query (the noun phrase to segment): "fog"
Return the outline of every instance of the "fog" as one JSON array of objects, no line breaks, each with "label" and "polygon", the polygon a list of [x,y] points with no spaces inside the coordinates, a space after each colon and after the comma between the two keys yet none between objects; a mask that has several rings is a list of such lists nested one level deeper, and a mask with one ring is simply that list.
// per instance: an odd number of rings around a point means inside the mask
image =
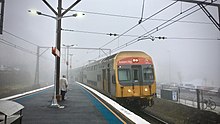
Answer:
[{"label": "fog", "polygon": [[[190,15],[164,28],[160,27],[161,24],[179,14],[184,13],[173,20],[176,20],[199,8],[198,6],[188,12],[183,12],[196,4],[178,2],[167,9],[148,20],[138,25],[137,24],[141,17],[142,4],[142,0],[131,1],[123,0],[83,0],[73,8],[75,10],[82,11],[86,11],[83,18],[74,17],[62,19],[62,29],[69,29],[75,31],[62,31],[62,44],[70,45],[77,44],[77,47],[89,48],[105,48],[112,49],[112,54],[118,52],[127,50],[132,51],[136,50],[143,51],[150,55],[153,60],[156,72],[156,76],[157,82],[162,82],[167,83],[172,82],[176,83],[183,82],[189,82],[195,80],[201,80],[207,82],[202,85],[211,86],[215,86],[220,87],[220,36],[219,31],[201,9]],[[18,1],[12,0],[5,1],[4,26],[3,35],[0,35],[0,38],[7,41],[7,44],[1,40],[0,45],[0,66],[5,67],[16,68],[24,74],[20,78],[26,77],[27,81],[19,81],[33,83],[35,78],[36,64],[37,56],[33,55],[38,51],[36,45],[43,47],[50,47],[55,46],[56,22],[54,19],[43,16],[35,16],[28,13],[28,9],[34,9],[49,15],[54,15],[52,11],[40,0],[20,0]],[[46,48],[41,48],[39,53],[43,53],[40,59],[40,81],[49,84],[53,82],[54,68],[54,57],[51,53],[51,48],[44,52]],[[71,65],[73,68],[87,64],[89,60],[96,60],[105,57],[103,51],[70,49],[70,54],[73,54]],[[143,18],[149,17],[175,1],[171,0],[147,0],[145,3]],[[61,74],[66,74],[66,50],[62,48],[61,55]],[[217,8],[208,6],[206,7],[217,21],[219,20]],[[110,33],[121,34],[136,25],[137,26],[125,34],[130,36],[122,36],[118,38],[114,36],[105,35]],[[66,9],[76,1],[70,0],[68,1],[63,1],[63,8]],[[57,5],[57,1],[51,0],[46,0],[56,9]],[[150,35],[144,40],[137,40],[137,36]],[[132,41],[136,42],[121,49],[116,49]],[[119,15],[117,16],[110,16],[99,14],[99,13]],[[22,49],[17,47],[8,45],[9,43],[22,47]],[[67,13],[67,16],[76,12],[72,11]],[[155,33],[146,33],[154,29]],[[156,37],[166,37],[166,39],[159,39]],[[129,18],[131,17],[140,17],[138,18]],[[94,12],[93,14],[87,12]],[[122,17],[124,16],[131,16],[129,17]]]}]

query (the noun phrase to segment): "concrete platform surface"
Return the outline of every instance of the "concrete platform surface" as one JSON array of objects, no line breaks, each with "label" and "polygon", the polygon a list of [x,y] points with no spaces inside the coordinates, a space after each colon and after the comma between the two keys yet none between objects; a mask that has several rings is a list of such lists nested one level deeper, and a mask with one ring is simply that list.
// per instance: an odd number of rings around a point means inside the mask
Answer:
[{"label": "concrete platform surface", "polygon": [[118,124],[123,123],[121,120],[116,117],[107,109],[100,103],[89,93],[83,87],[78,84],[74,83],[70,83],[68,89],[68,91],[66,95],[67,99],[64,101],[59,102],[60,105],[65,106],[64,108],[53,108],[50,106],[51,104],[53,93],[53,87],[34,94],[17,99],[16,101],[24,106],[22,123],[25,124],[75,124],[73,123],[80,124],[114,124]]}]

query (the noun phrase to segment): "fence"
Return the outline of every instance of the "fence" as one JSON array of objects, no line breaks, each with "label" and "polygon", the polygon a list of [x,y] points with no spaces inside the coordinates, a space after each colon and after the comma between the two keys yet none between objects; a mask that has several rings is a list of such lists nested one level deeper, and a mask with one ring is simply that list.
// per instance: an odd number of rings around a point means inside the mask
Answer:
[{"label": "fence", "polygon": [[[220,113],[220,95],[219,91],[217,92],[212,91],[208,90],[201,89],[197,89],[182,87],[178,87],[167,85],[160,85],[157,87],[157,91],[158,97],[161,97],[161,91],[168,90],[174,91],[177,92],[177,100],[173,100],[173,102],[175,102],[187,105],[188,106],[194,107],[203,110],[208,110],[213,111],[219,113]],[[211,106],[216,106],[215,108],[213,107],[211,109]]]}]

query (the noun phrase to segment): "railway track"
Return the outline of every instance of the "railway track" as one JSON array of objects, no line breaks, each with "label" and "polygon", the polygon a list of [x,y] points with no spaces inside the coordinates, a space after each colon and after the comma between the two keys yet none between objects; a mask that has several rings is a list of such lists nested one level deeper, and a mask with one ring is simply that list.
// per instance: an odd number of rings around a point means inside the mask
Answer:
[{"label": "railway track", "polygon": [[126,108],[138,115],[152,124],[167,124],[171,122],[168,122],[158,117],[157,116],[150,113],[143,109],[137,109],[136,107],[126,106]]},{"label": "railway track", "polygon": [[152,114],[151,114],[144,110],[141,111],[151,118],[153,122],[150,123],[155,124],[167,124],[169,123],[159,118]]}]

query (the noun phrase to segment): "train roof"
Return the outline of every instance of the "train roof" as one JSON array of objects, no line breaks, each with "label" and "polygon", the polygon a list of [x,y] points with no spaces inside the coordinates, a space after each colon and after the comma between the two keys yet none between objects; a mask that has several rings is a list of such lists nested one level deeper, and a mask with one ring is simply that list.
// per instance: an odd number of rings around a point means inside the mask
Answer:
[{"label": "train roof", "polygon": [[135,56],[133,55],[142,56],[146,56],[151,58],[149,55],[142,51],[121,51],[121,52],[114,54],[103,59],[100,61],[102,62],[110,60],[116,57],[116,58],[120,56]]},{"label": "train roof", "polygon": [[108,61],[115,58],[115,57],[124,56],[129,56],[133,55],[131,56],[135,55],[139,56],[138,55],[144,56],[142,55],[147,56],[150,58],[151,58],[149,55],[142,51],[122,51],[117,53],[116,53],[112,55],[106,57],[102,59],[95,61],[91,63],[89,63],[85,66],[91,65],[89,66],[94,65],[98,63],[101,63],[107,61]]},{"label": "train roof", "polygon": [[108,60],[113,59],[118,53],[111,55],[101,60],[101,62]]}]

